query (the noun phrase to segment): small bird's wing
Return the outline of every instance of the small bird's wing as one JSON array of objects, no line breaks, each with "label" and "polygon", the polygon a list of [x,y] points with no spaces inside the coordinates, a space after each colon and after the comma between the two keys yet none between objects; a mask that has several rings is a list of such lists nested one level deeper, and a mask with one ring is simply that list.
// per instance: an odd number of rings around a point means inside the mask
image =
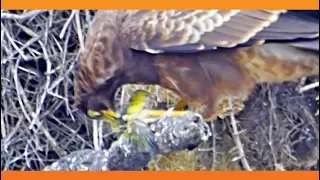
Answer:
[{"label": "small bird's wing", "polygon": [[[313,38],[319,36],[319,14],[312,11],[291,11],[277,10],[273,11],[263,10],[170,10],[166,11],[154,10],[138,10],[134,11],[128,11],[128,14],[121,27],[121,33],[133,49],[138,50],[146,51],[150,53],[175,52],[191,52],[207,50],[211,50],[219,47],[224,48],[231,48],[240,45],[248,45],[259,44],[268,41],[274,41],[293,40],[299,38]],[[303,46],[301,42],[298,46]]]},{"label": "small bird's wing", "polygon": [[154,133],[153,133],[148,125],[142,122],[138,121],[134,121],[129,127],[131,132],[129,134],[128,130],[123,133],[122,135],[124,139],[125,140],[129,141],[132,145],[134,145],[136,149],[140,152],[150,152],[154,150],[157,150],[157,144],[155,141]]}]

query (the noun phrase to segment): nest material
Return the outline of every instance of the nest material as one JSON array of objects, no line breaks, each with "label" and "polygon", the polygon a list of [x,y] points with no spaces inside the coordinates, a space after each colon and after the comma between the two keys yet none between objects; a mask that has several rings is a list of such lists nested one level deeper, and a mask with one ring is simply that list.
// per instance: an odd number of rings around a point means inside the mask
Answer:
[{"label": "nest material", "polygon": [[[105,123],[89,120],[79,112],[74,112],[70,106],[73,102],[73,74],[84,40],[84,36],[95,11],[44,11],[2,11],[1,16],[1,170],[40,170],[68,154],[74,151],[89,149],[101,150],[109,148],[116,137]],[[243,148],[246,159],[252,169],[272,170],[307,169],[318,169],[319,127],[318,116],[313,115],[318,108],[315,98],[318,94],[318,89],[313,89],[299,94],[296,88],[299,84],[294,82],[269,86],[261,85],[246,103],[246,109],[234,117],[238,122],[238,128],[240,132],[245,131],[239,135]],[[197,166],[192,166],[192,169],[212,169],[221,170],[244,169],[238,157],[238,150],[234,143],[233,131],[228,117],[226,120],[218,120],[214,122],[214,138],[195,153],[188,152],[179,157],[187,157],[180,162],[187,164],[187,159],[194,160],[194,155],[198,160]],[[142,87],[158,94],[160,99],[167,107],[173,105],[179,98],[171,92],[155,86],[126,85],[119,92],[119,96],[116,97],[119,104],[124,103],[134,89]],[[167,157],[166,161],[160,160],[157,169],[175,169],[184,170],[189,169],[176,161],[174,154]],[[306,81],[305,84],[312,83],[313,79]],[[170,159],[175,163],[175,167],[170,163]]]},{"label": "nest material", "polygon": [[[240,139],[243,145],[244,153],[249,165],[252,170],[302,170],[319,169],[319,117],[316,113],[318,109],[318,105],[316,99],[318,95],[318,88],[301,94],[297,91],[298,83],[294,82],[285,82],[285,83],[274,85],[262,85],[256,88],[255,92],[245,104],[245,110],[236,115],[235,118],[238,123],[238,128],[240,132]],[[204,151],[200,152],[200,161],[204,164],[206,169],[214,167],[214,169],[223,170],[238,170],[243,169],[243,165],[237,159],[239,155],[232,136],[233,132],[230,123],[230,116],[224,120],[219,120],[214,122],[214,132],[215,141],[212,141],[203,147]]]}]

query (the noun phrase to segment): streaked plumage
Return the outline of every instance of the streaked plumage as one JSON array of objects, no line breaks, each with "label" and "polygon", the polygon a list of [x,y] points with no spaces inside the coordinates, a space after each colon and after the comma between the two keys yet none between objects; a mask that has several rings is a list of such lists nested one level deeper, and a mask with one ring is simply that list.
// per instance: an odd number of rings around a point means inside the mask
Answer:
[{"label": "streaked plumage", "polygon": [[125,10],[101,11],[97,12],[86,37],[85,50],[82,54],[77,72],[75,87],[76,99],[75,106],[85,112],[89,109],[96,110],[107,109],[114,110],[114,94],[120,86],[127,83],[156,84],[174,91],[184,99],[190,107],[202,114],[206,120],[214,118],[223,110],[221,106],[228,97],[232,97],[236,100],[243,101],[247,99],[256,84],[265,82],[272,83],[294,80],[300,77],[319,74],[319,11],[276,11],[254,10],[169,10],[165,11],[151,10]]}]

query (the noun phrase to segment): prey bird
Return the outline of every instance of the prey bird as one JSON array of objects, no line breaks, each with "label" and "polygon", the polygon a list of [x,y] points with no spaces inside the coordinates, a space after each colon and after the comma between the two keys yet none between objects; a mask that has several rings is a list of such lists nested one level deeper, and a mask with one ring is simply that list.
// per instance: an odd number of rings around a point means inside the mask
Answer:
[{"label": "prey bird", "polygon": [[156,144],[151,137],[153,133],[149,127],[149,123],[153,123],[160,119],[152,119],[148,122],[146,119],[150,117],[159,117],[156,110],[152,111],[148,110],[152,103],[155,97],[148,92],[143,90],[136,90],[130,98],[129,103],[122,106],[120,110],[119,114],[117,114],[112,111],[105,110],[99,111],[88,110],[88,116],[91,118],[106,121],[111,127],[113,132],[121,132],[124,140],[129,141],[133,145],[141,152],[149,152],[155,149],[157,145]]}]

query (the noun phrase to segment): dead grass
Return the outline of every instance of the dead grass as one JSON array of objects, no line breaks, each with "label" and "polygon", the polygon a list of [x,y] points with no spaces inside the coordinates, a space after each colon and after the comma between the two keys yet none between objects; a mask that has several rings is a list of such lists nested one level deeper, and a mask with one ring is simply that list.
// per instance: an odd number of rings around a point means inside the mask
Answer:
[{"label": "dead grass", "polygon": [[[39,170],[72,151],[87,148],[97,149],[108,148],[115,136],[109,133],[109,127],[105,124],[90,120],[71,109],[70,105],[73,101],[73,74],[89,23],[94,15],[94,11],[2,11],[1,16],[1,170]],[[243,145],[243,152],[249,166],[254,169],[288,170],[293,169],[318,169],[318,151],[319,131],[318,116],[313,114],[318,108],[315,100],[319,90],[312,85],[303,89],[313,88],[300,93],[295,89],[299,83],[285,83],[281,85],[265,86],[258,87],[256,92],[246,104],[246,109],[235,117],[239,134],[240,141]],[[164,157],[157,162],[156,169],[171,170],[196,170],[207,169],[224,170],[243,169],[239,156],[239,147],[236,147],[229,119],[215,121],[212,125],[214,129],[214,138],[198,150],[186,151]],[[117,98],[118,104],[125,103],[132,92],[139,88],[146,89],[159,96],[159,102],[163,102],[166,107],[174,105],[179,98],[171,92],[156,86],[127,85],[120,89]],[[305,84],[313,83],[308,80]]]}]

